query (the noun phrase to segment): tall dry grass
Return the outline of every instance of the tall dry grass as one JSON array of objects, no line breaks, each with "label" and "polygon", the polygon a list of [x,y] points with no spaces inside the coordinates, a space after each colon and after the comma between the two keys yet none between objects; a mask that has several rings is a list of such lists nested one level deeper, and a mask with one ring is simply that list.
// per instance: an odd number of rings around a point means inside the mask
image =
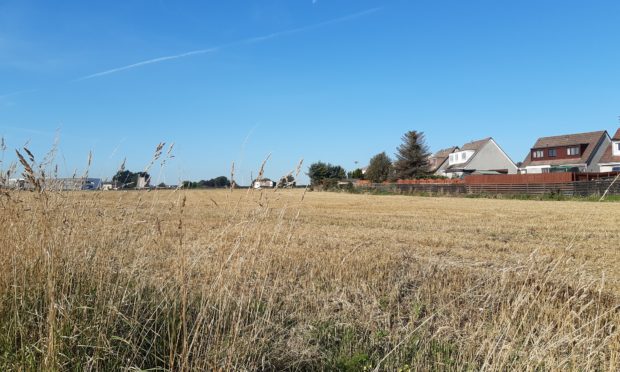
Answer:
[{"label": "tall dry grass", "polygon": [[[357,195],[317,194],[291,190],[261,191],[70,192],[53,192],[42,187],[34,192],[2,191],[0,198],[0,370],[212,370],[476,370],[545,369],[568,370],[615,370],[620,362],[619,303],[615,291],[608,288],[604,279],[574,265],[575,252],[565,249],[542,255],[543,249],[502,254],[490,264],[485,239],[506,239],[488,220],[479,220],[478,241],[459,240],[466,232],[444,227],[461,217],[432,213],[446,207],[436,201]],[[21,156],[35,179],[45,185],[32,155]],[[507,202],[502,209],[486,208],[496,214],[523,212],[515,202]],[[471,256],[456,256],[445,249],[447,242],[455,249],[466,246]],[[502,201],[463,201],[484,208]],[[523,202],[526,208],[547,208],[547,203]],[[438,234],[451,235],[450,240],[441,241]],[[549,241],[536,241],[543,248]]]}]

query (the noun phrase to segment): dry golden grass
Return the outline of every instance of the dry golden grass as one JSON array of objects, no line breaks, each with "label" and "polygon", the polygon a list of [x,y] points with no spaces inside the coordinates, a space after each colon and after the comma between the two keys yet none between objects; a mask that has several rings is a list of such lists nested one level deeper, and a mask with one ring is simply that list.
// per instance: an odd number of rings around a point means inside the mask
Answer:
[{"label": "dry golden grass", "polygon": [[11,192],[0,197],[2,209],[0,224],[0,364],[3,370],[62,369],[89,370],[128,369],[223,370],[374,370],[552,369],[561,370],[615,370],[620,364],[619,240],[620,212],[616,203],[557,202],[380,196],[295,191],[233,191],[192,191],[45,193]]}]

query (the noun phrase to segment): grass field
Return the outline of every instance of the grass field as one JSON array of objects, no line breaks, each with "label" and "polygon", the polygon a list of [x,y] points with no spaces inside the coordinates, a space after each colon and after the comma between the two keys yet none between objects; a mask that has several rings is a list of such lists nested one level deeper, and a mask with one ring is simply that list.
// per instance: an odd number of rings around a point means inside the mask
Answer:
[{"label": "grass field", "polygon": [[214,369],[261,370],[410,370],[515,369],[612,370],[620,367],[620,250],[620,208],[614,203],[503,200],[361,195],[294,190],[266,191],[198,191],[47,193],[11,192],[1,195],[0,247],[0,370],[68,369],[81,370],[147,369],[196,370]]}]

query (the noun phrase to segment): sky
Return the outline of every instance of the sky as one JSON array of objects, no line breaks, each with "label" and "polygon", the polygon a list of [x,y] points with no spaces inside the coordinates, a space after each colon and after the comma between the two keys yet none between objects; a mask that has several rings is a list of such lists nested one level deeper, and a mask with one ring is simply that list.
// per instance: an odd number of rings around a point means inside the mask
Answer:
[{"label": "sky", "polygon": [[492,136],[515,161],[521,161],[539,136],[602,130],[615,131],[620,125],[620,1],[525,0],[411,1],[334,0],[174,1],[169,0],[71,1],[0,0],[0,134],[8,145],[2,168],[13,159],[14,150],[26,146],[41,159],[58,139],[57,163],[62,176],[84,171],[90,151],[94,156],[89,175],[110,179],[126,157],[126,168],[137,172],[147,167],[158,142],[174,143],[174,158],[154,171],[158,180],[173,184],[185,179],[198,180],[230,174],[233,161],[238,182],[246,185],[268,155],[266,175],[274,179],[290,172],[302,158],[306,165],[319,160],[341,165],[348,171],[367,164],[369,158],[383,150],[392,156],[406,130],[424,131],[431,151]]}]

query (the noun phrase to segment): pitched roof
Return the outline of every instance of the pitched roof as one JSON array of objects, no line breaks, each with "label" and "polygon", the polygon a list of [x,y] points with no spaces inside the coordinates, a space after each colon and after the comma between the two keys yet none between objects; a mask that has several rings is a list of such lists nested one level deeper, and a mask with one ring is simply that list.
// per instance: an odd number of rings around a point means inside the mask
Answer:
[{"label": "pitched roof", "polygon": [[[473,151],[477,152],[487,143],[492,139],[492,137],[488,137],[483,139],[467,143],[460,147],[459,151]],[[472,160],[475,156],[475,153],[464,163],[450,165],[447,169],[464,169]]]},{"label": "pitched roof", "polygon": [[573,145],[584,144],[595,144],[607,131],[594,131],[596,132],[591,132],[574,134],[545,137],[539,138],[535,144],[531,149],[539,149],[553,147],[569,146]]},{"label": "pitched roof", "polygon": [[459,148],[456,146],[454,146],[449,148],[440,150],[433,154],[432,157],[439,158],[447,157],[453,152]]},{"label": "pitched roof", "polygon": [[612,148],[613,144],[610,144],[607,148],[600,160],[599,163],[620,163],[620,156],[614,156],[612,151],[613,149]]},{"label": "pitched roof", "polygon": [[561,147],[575,145],[588,145],[580,158],[557,159],[549,160],[539,160],[533,161],[531,158],[531,151],[529,151],[523,163],[523,167],[529,166],[546,165],[557,165],[580,164],[585,164],[589,162],[590,158],[595,151],[599,144],[607,133],[606,131],[597,131],[592,132],[544,137],[539,138],[531,149],[541,149],[557,147]]},{"label": "pitched roof", "polygon": [[429,158],[430,167],[429,171],[434,172],[438,170],[441,166],[448,158],[451,153],[458,149],[457,145],[449,148],[440,150],[438,151]]},{"label": "pitched roof", "polygon": [[[611,142],[607,147],[599,162],[600,163],[620,163],[620,156],[614,156],[613,153],[613,146],[615,146],[615,143]],[[612,140],[616,141],[620,141],[620,138],[617,137],[620,135],[620,128]]]},{"label": "pitched roof", "polygon": [[620,127],[616,132],[612,138],[612,140],[616,141],[620,141]]},{"label": "pitched roof", "polygon": [[472,141],[463,145],[460,149],[462,151],[470,150],[477,151],[481,149],[486,143],[492,139],[492,137],[488,137],[483,139],[475,141]]}]

